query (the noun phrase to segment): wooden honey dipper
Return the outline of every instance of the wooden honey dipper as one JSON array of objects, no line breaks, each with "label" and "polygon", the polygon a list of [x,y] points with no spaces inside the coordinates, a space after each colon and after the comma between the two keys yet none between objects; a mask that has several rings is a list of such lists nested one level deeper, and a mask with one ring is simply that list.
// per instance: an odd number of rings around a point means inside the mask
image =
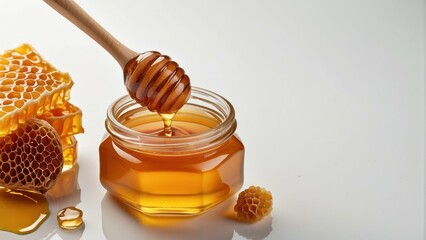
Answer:
[{"label": "wooden honey dipper", "polygon": [[189,99],[191,88],[189,77],[185,73],[183,69],[179,67],[177,63],[173,61],[167,56],[154,51],[151,51],[140,54],[131,50],[116,39],[92,18],[76,3],[72,0],[43,0],[49,5],[92,38],[113,56],[123,69],[125,84],[130,96],[137,102],[151,111],[157,112],[161,114],[169,114],[176,113]]}]

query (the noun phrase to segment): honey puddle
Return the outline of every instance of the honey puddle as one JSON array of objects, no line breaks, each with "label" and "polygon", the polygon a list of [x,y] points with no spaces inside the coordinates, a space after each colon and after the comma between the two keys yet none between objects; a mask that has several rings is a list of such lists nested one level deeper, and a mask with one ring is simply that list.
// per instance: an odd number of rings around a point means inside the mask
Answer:
[{"label": "honey puddle", "polygon": [[6,188],[0,187],[0,230],[8,231],[19,234],[27,234],[34,231],[46,220],[49,215],[49,210],[48,203],[44,195],[36,193],[16,190],[11,190]]}]

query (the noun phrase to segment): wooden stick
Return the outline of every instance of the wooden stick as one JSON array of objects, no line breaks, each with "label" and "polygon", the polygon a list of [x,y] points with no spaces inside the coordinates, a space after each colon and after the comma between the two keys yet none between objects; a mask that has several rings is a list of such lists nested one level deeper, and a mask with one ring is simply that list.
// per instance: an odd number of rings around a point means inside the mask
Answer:
[{"label": "wooden stick", "polygon": [[130,60],[139,54],[128,48],[120,42],[115,38],[91,17],[76,3],[72,0],[44,0],[45,2],[79,28],[87,34],[98,43],[113,56],[123,69],[128,62]]}]

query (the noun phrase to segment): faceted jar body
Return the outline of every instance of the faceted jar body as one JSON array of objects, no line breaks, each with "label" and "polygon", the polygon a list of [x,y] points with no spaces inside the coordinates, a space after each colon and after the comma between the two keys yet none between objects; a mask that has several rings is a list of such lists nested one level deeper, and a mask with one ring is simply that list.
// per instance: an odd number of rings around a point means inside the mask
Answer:
[{"label": "faceted jar body", "polygon": [[115,197],[134,208],[146,214],[154,215],[169,214],[193,215],[203,212],[226,199],[235,193],[241,188],[243,181],[244,147],[241,141],[235,133],[236,123],[232,105],[220,96],[206,90],[194,88],[191,99],[176,115],[173,121],[175,135],[170,137],[158,134],[162,127],[161,118],[155,113],[150,112],[134,103],[130,98],[126,97],[121,98],[112,104],[108,111],[106,126],[109,133],[105,136],[100,146],[100,180],[103,186]]}]

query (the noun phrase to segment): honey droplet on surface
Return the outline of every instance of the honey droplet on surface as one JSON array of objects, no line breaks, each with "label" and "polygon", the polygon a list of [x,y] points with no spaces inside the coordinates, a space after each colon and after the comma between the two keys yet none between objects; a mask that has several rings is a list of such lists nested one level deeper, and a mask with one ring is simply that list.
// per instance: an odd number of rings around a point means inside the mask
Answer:
[{"label": "honey droplet on surface", "polygon": [[77,229],[77,228],[83,224],[83,211],[75,207],[67,207],[63,209],[62,209],[58,212],[57,217],[58,224],[62,229],[71,230]]},{"label": "honey droplet on surface", "polygon": [[11,190],[6,188],[0,187],[0,230],[12,232],[18,234],[27,234],[34,231],[46,220],[49,215],[49,210],[48,203],[44,195],[33,192],[22,191],[18,190]]}]

